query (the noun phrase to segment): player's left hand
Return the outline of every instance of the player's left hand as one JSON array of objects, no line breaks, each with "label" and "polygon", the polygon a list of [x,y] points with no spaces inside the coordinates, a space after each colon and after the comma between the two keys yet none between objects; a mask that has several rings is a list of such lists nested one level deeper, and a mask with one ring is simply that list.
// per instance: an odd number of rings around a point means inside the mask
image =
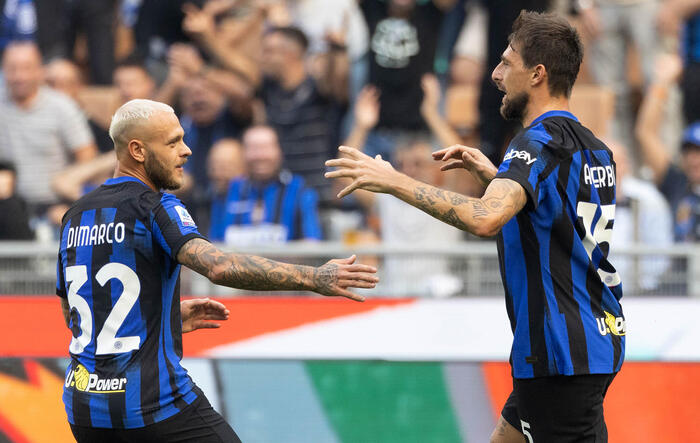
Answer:
[{"label": "player's left hand", "polygon": [[181,309],[182,329],[183,334],[199,329],[208,328],[219,328],[221,325],[214,320],[227,320],[229,316],[229,310],[220,302],[207,298],[199,299],[183,300],[180,305]]},{"label": "player's left hand", "polygon": [[354,181],[338,193],[337,197],[341,198],[351,193],[357,189],[362,189],[373,192],[382,193],[389,193],[394,188],[393,184],[395,180],[399,178],[401,174],[395,170],[389,162],[382,159],[380,155],[373,158],[365,154],[354,148],[346,146],[340,146],[339,151],[345,158],[334,159],[326,161],[325,165],[329,167],[336,167],[337,169],[333,171],[325,173],[325,178],[350,178]]}]

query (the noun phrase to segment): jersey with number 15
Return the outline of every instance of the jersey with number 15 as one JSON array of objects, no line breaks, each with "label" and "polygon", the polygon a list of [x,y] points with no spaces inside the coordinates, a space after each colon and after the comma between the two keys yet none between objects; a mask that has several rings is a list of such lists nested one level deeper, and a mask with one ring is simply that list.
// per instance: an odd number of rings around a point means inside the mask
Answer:
[{"label": "jersey with number 15", "polygon": [[72,337],[69,347],[71,362],[66,372],[63,398],[69,422],[74,425],[107,428],[137,428],[161,421],[175,414],[196,399],[192,381],[180,363],[182,356],[179,281],[180,266],[176,261],[177,252],[190,238],[201,237],[194,222],[180,201],[171,194],[155,192],[136,178],[121,177],[107,180],[104,184],[75,203],[64,216],[60,239],[57,270],[57,294],[67,299],[70,309],[70,325]]},{"label": "jersey with number 15", "polygon": [[501,272],[506,293],[506,304],[514,336],[511,358],[514,378],[527,378],[554,375],[600,374],[618,372],[623,361],[626,329],[620,301],[622,290],[620,278],[608,258],[615,211],[615,164],[610,150],[567,111],[550,111],[538,117],[514,138],[507,150],[496,177],[514,180],[525,189],[528,200],[526,206],[502,228],[498,241]]}]

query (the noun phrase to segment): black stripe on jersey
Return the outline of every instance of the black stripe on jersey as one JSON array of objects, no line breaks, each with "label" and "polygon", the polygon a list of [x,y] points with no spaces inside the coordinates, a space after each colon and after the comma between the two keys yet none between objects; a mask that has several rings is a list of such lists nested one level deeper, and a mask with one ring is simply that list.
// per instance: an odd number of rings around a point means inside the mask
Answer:
[{"label": "black stripe on jersey", "polygon": [[[142,292],[139,300],[142,318],[146,325],[148,337],[138,354],[140,369],[140,381],[142,416],[144,425],[147,426],[155,422],[154,415],[161,408],[158,399],[160,398],[159,367],[158,359],[160,342],[161,326],[162,294],[157,288],[162,288],[162,277],[159,277],[159,282],[142,283],[142,288],[153,288],[153,292]],[[150,269],[154,263],[164,263],[163,256],[164,252],[153,237],[153,262],[148,261],[142,254],[135,254],[136,269]],[[146,278],[154,273],[140,273],[139,278]],[[148,404],[146,399],[152,399],[154,404]]]},{"label": "black stripe on jersey", "polygon": [[[179,287],[179,276],[173,293],[170,314],[170,332],[176,354],[181,358],[182,354],[182,342],[180,306]],[[173,392],[174,406],[181,411],[189,405],[178,394],[178,389],[176,375],[172,364],[167,354],[165,354],[165,361],[169,377],[168,377],[171,390]],[[164,335],[169,331],[163,331]],[[178,354],[178,347],[180,350]],[[174,268],[177,269],[176,265]]]},{"label": "black stripe on jersey", "polygon": [[[532,359],[527,362],[532,365],[534,377],[549,375],[549,361],[547,347],[547,341],[545,336],[544,319],[549,315],[545,300],[545,293],[542,281],[542,275],[537,237],[528,213],[522,210],[516,217],[518,225],[528,281],[527,280],[528,302],[528,315],[530,346]],[[531,243],[526,242],[529,238]]]},{"label": "black stripe on jersey", "polygon": [[505,257],[504,250],[504,241],[502,232],[499,232],[497,239],[497,247],[499,259],[498,261],[501,278],[505,294],[506,308],[511,327],[512,332],[515,332],[516,322],[514,311],[513,300],[512,295],[509,291],[508,285],[506,279],[505,260],[501,257]]},{"label": "black stripe on jersey", "polygon": [[[579,307],[574,295],[574,287],[571,269],[571,261],[575,232],[572,223],[559,223],[555,222],[552,227],[557,230],[551,232],[551,238],[557,240],[550,242],[550,266],[552,270],[552,275],[556,275],[560,278],[553,282],[553,288],[559,312],[563,314],[565,319],[569,341],[569,352],[575,374],[584,374],[589,372],[589,365],[585,330]],[[566,161],[561,163],[557,179],[557,189],[564,205],[567,201],[567,189],[573,157],[569,157]],[[565,207],[559,217],[568,217]]]}]

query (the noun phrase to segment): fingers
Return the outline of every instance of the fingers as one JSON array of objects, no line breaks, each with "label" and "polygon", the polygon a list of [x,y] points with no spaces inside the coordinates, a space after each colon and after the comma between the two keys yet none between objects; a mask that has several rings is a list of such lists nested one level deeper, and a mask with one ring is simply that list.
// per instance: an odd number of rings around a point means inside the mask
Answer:
[{"label": "fingers", "polygon": [[372,273],[372,274],[377,272],[377,269],[375,267],[357,263],[359,264],[351,264],[347,266],[341,268],[340,271],[351,272],[359,272]]},{"label": "fingers", "polygon": [[355,301],[362,302],[365,300],[365,297],[357,294],[355,294],[345,289],[339,288],[337,288],[334,292],[333,296],[339,296],[347,298]]},{"label": "fingers", "polygon": [[[348,195],[358,188],[359,188],[361,184],[360,180],[356,180],[339,192],[337,196],[339,199],[344,197],[344,196]],[[333,172],[337,172],[339,171],[335,171]]]},{"label": "fingers", "polygon": [[351,265],[356,259],[356,255],[354,254],[350,256],[351,257],[340,259],[333,259],[328,262],[332,263],[341,264]]},{"label": "fingers", "polygon": [[459,160],[453,160],[453,161],[447,164],[443,165],[440,169],[441,171],[445,171],[453,169],[459,169],[464,168],[464,162]]},{"label": "fingers", "polygon": [[221,326],[220,324],[212,322],[210,322],[202,320],[198,320],[198,321],[193,322],[192,327],[193,325],[193,330],[200,329],[209,329],[220,328]]},{"label": "fingers", "polygon": [[334,171],[330,171],[323,174],[325,178],[340,178],[345,177],[356,178],[361,172],[351,169],[343,168],[345,169],[339,169]]},{"label": "fingers", "polygon": [[348,157],[355,160],[367,159],[371,158],[357,149],[347,146],[341,146],[337,149]]},{"label": "fingers", "polygon": [[354,168],[360,166],[360,162],[356,160],[353,160],[349,158],[339,158],[337,159],[331,159],[326,161],[324,166],[333,167]]},{"label": "fingers", "polygon": [[371,289],[376,287],[376,283],[367,281],[357,280],[338,280],[338,286],[342,288],[346,288],[351,287],[358,288]]}]

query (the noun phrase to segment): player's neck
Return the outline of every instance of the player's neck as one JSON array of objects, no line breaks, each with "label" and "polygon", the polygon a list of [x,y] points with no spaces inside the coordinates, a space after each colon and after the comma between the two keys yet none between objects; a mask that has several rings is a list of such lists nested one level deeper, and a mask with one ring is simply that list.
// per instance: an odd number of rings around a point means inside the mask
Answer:
[{"label": "player's neck", "polygon": [[118,162],[118,164],[114,174],[114,178],[123,177],[132,177],[136,178],[141,181],[153,190],[158,192],[161,190],[156,188],[155,184],[149,179],[145,172],[140,168],[131,168]]},{"label": "player's neck", "polygon": [[563,96],[559,97],[553,97],[548,95],[538,98],[531,95],[531,99],[522,122],[523,127],[527,127],[539,116],[551,111],[569,111],[569,102],[568,98]]}]

